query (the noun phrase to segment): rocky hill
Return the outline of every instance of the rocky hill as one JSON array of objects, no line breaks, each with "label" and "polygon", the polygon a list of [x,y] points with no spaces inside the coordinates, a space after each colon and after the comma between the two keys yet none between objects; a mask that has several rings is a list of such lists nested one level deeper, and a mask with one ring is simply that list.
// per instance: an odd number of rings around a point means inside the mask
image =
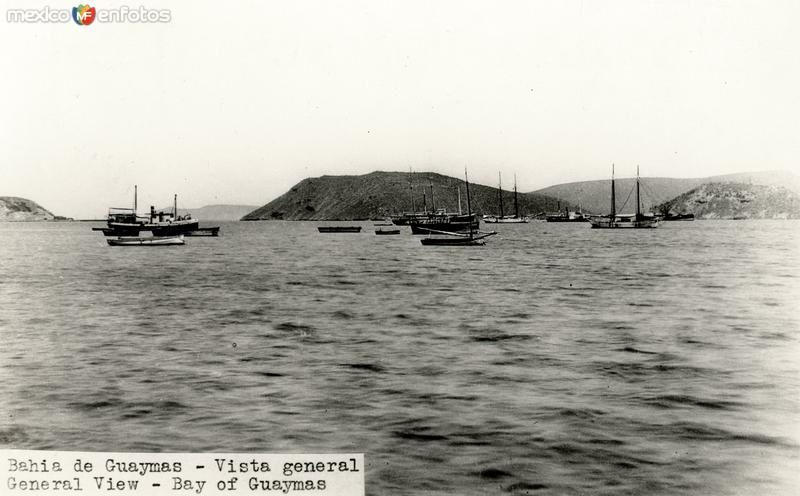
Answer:
[{"label": "rocky hill", "polygon": [[17,197],[0,197],[0,221],[43,221],[54,220],[55,216],[50,212],[31,200]]},{"label": "rocky hill", "polygon": [[780,186],[736,183],[706,183],[658,206],[656,210],[666,214],[692,213],[699,219],[800,219],[800,194]]},{"label": "rocky hill", "polygon": [[[458,211],[458,192],[460,187],[463,211],[466,211],[466,193],[464,180],[435,173],[374,172],[358,176],[326,176],[305,179],[293,187],[285,194],[244,216],[241,220],[343,220],[378,219],[404,212],[428,210],[443,208],[450,212]],[[470,184],[471,203],[473,212],[480,214],[497,214],[499,209],[498,189],[482,185]],[[556,199],[533,193],[519,193],[518,202],[520,215],[534,215],[549,210],[555,210],[558,203]],[[514,193],[504,190],[503,201],[506,214],[513,214]],[[566,202],[561,202],[561,208],[572,207]]]},{"label": "rocky hill", "polygon": [[[800,178],[793,174],[785,171],[742,173],[702,178],[666,178],[642,177],[641,182],[642,205],[648,210],[705,183],[735,182],[759,185],[782,186],[800,194]],[[567,202],[580,205],[584,211],[599,214],[609,213],[610,209],[610,177],[609,180],[587,181],[561,184],[534,191],[537,193],[555,197]],[[635,208],[634,192],[635,178],[616,179],[617,212],[632,212]]]}]

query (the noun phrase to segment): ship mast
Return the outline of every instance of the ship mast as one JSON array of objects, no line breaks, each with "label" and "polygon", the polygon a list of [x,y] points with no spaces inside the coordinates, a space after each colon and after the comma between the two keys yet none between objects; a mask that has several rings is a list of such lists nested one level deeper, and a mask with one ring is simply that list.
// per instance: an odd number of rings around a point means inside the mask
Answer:
[{"label": "ship mast", "polygon": [[134,202],[133,209],[134,217],[135,217],[137,209],[137,199],[138,187],[136,184],[134,187]]},{"label": "ship mast", "polygon": [[517,191],[516,174],[514,174],[514,206],[515,218],[519,218],[518,210]]},{"label": "ship mast", "polygon": [[432,210],[434,213],[436,212],[434,195],[434,191],[432,181],[429,177],[429,182],[431,194]]},{"label": "ship mast", "polygon": [[460,186],[457,186],[458,200],[459,215],[462,215],[462,208],[461,197]]},{"label": "ship mast", "polygon": [[639,168],[638,164],[637,166],[637,170],[636,189],[636,217],[638,220],[641,216],[640,190]]},{"label": "ship mast", "polygon": [[472,217],[470,197],[469,189],[469,185],[466,166],[465,169],[465,178],[466,188],[467,202],[468,214],[469,236],[471,240],[473,238]]},{"label": "ship mast", "polygon": [[174,205],[173,216],[173,220],[177,220],[177,194],[174,194]]},{"label": "ship mast", "polygon": [[498,175],[499,181],[498,183],[499,187],[499,198],[500,216],[501,220],[504,217],[502,191],[501,174],[499,171]]},{"label": "ship mast", "polygon": [[616,203],[615,192],[614,169],[614,164],[612,164],[612,169],[611,192],[611,221],[613,222],[616,216]]},{"label": "ship mast", "polygon": [[413,190],[413,171],[411,167],[409,169],[410,176],[409,174],[410,193],[411,205],[412,209],[411,210],[412,214],[416,213]]}]

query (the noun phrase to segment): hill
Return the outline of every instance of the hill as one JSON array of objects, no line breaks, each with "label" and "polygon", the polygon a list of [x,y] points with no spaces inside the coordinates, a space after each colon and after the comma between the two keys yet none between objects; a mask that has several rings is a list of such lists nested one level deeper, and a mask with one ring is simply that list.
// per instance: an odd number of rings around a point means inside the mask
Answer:
[{"label": "hill", "polygon": [[760,219],[800,219],[800,194],[780,186],[736,183],[706,183],[658,206],[657,210],[663,213],[693,213],[698,219],[730,219],[737,218]]},{"label": "hill", "polygon": [[[466,193],[464,181],[440,174],[427,172],[412,173],[380,171],[358,176],[326,176],[304,179],[281,196],[244,216],[241,220],[351,220],[378,219],[404,212],[423,210],[423,204],[429,209],[443,208],[450,212],[458,211],[458,192],[460,187],[463,208],[466,212]],[[498,189],[484,185],[470,184],[471,203],[473,212],[480,214],[495,214],[498,210]],[[532,215],[556,208],[557,200],[535,193],[519,193],[518,202],[520,215]],[[513,213],[514,191],[504,191],[503,200],[506,212]]]},{"label": "hill", "polygon": [[31,200],[17,197],[0,197],[0,221],[43,221],[54,220],[55,216],[50,212]]},{"label": "hill", "polygon": [[[178,215],[182,216],[190,213],[193,217],[202,221],[235,221],[259,207],[250,205],[208,205],[197,208],[178,208]],[[172,212],[172,205],[160,210]]]},{"label": "hill", "polygon": [[[791,173],[783,171],[742,173],[702,178],[664,178],[642,177],[641,182],[641,193],[643,206],[648,210],[705,183],[716,183],[731,182],[784,187],[800,194],[800,178]],[[584,211],[598,214],[610,212],[610,180],[597,180],[560,184],[537,190],[535,193],[551,196],[573,204],[579,204]],[[635,178],[616,179],[617,212],[632,212],[635,208],[635,201],[632,192],[635,186]]]}]

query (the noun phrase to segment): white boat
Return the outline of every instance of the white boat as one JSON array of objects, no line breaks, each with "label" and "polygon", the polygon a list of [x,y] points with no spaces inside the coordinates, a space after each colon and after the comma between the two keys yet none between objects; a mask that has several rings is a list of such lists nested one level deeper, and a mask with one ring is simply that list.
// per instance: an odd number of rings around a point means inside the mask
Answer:
[{"label": "white boat", "polygon": [[185,244],[183,235],[178,235],[176,236],[162,236],[140,237],[126,237],[124,236],[112,239],[107,239],[107,243],[112,246],[160,246],[183,245]]},{"label": "white boat", "polygon": [[637,165],[636,192],[636,214],[616,214],[616,202],[614,172],[614,168],[612,164],[611,195],[611,211],[609,216],[594,216],[589,219],[592,228],[632,228],[636,229],[645,228],[657,228],[659,225],[659,218],[652,214],[644,214],[641,212],[639,171]]}]

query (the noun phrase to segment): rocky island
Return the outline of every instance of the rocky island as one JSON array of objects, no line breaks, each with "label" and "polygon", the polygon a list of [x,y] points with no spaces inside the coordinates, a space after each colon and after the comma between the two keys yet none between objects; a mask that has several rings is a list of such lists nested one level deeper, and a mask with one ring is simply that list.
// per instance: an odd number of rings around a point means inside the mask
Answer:
[{"label": "rocky island", "polygon": [[31,200],[23,198],[4,196],[0,198],[0,221],[18,222],[37,221],[48,221],[60,219],[38,204]]}]

